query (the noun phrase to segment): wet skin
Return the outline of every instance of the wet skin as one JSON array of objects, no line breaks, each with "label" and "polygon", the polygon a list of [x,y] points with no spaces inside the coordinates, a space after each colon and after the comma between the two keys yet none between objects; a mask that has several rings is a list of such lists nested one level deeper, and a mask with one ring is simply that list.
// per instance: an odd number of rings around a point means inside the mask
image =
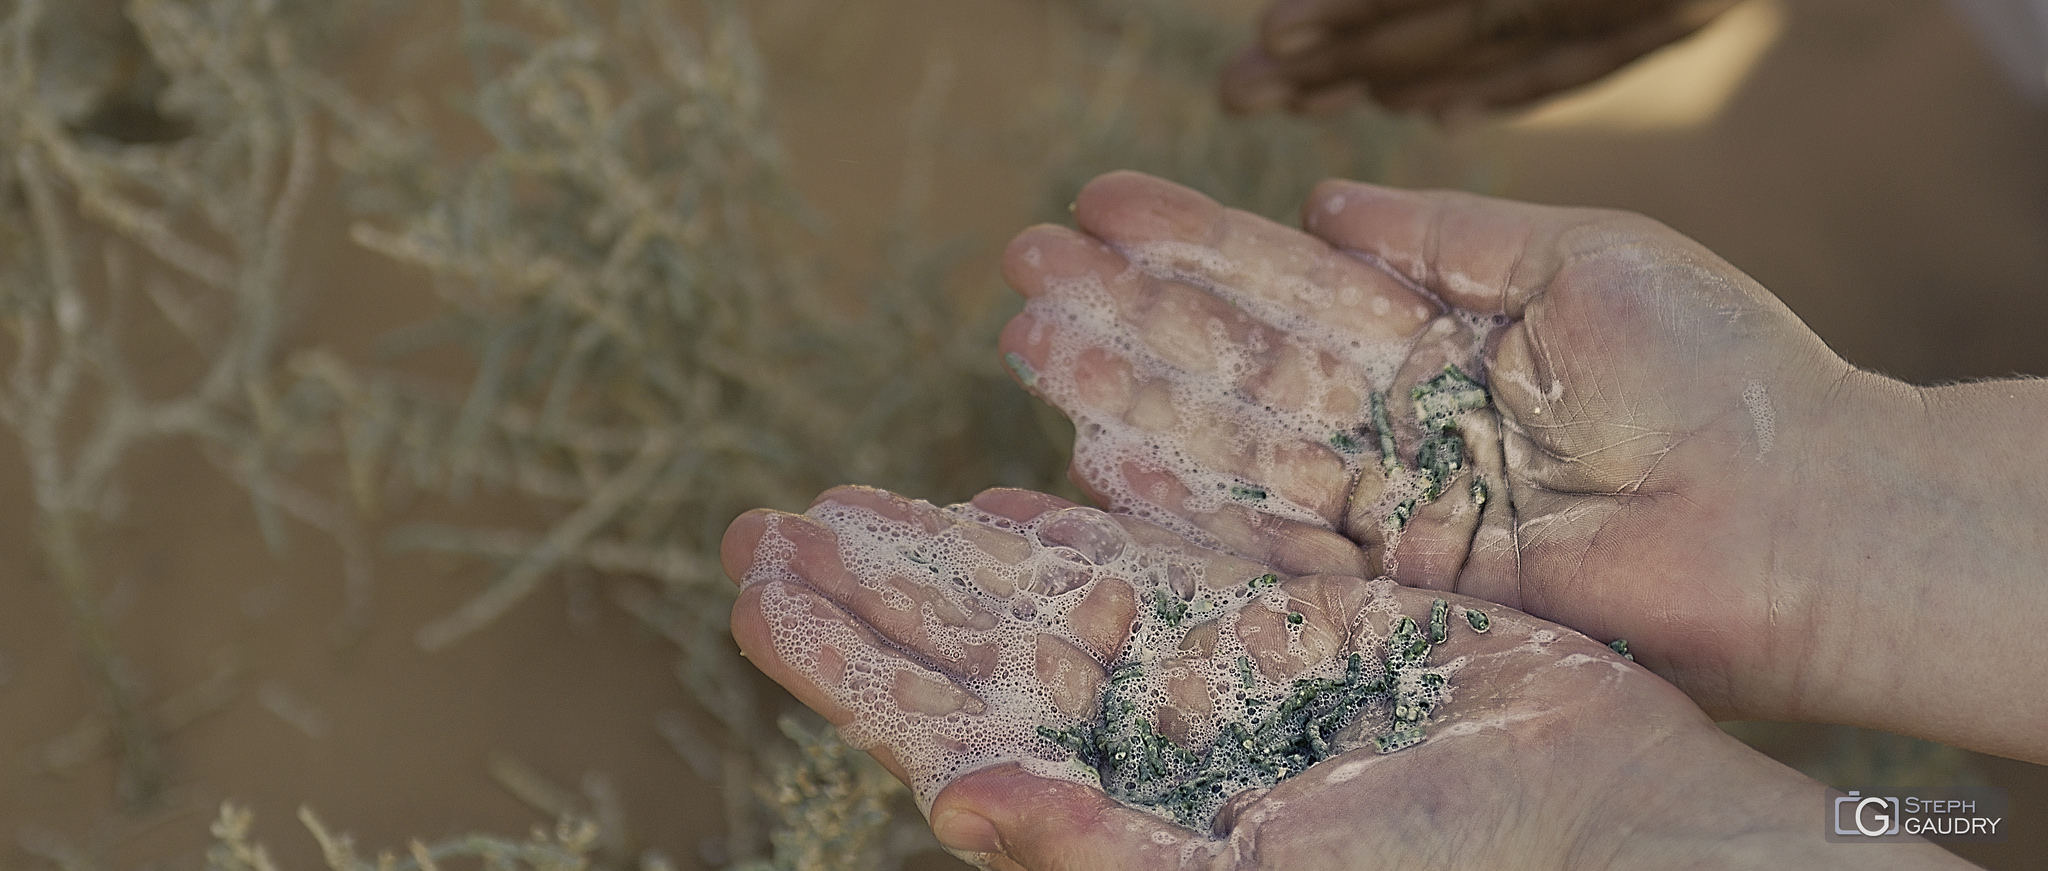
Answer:
[{"label": "wet skin", "polygon": [[[2048,608],[2035,570],[2048,556],[2027,505],[2048,504],[2048,481],[2029,448],[2048,425],[2048,391],[2032,381],[1915,388],[1848,367],[1760,287],[1689,240],[1637,216],[1328,182],[1305,207],[1306,235],[1223,208],[1183,188],[1126,172],[1098,179],[1075,203],[1080,231],[1034,227],[1012,244],[1004,268],[1031,304],[1003,338],[1014,372],[1078,420],[1169,443],[1168,462],[1096,464],[1076,472],[1094,494],[1122,494],[1180,534],[1120,516],[1144,546],[1200,553],[1237,573],[1273,567],[1323,643],[1302,648],[1325,660],[1372,643],[1356,618],[1379,596],[1415,617],[1437,596],[1484,609],[1464,594],[1529,610],[1606,638],[1624,635],[1664,682],[1568,629],[1501,609],[1470,656],[1426,743],[1388,756],[1340,755],[1265,793],[1245,794],[1204,834],[1113,802],[1099,790],[986,758],[963,769],[930,756],[963,721],[1041,716],[1042,709],[978,696],[976,647],[935,643],[933,618],[1039,663],[1072,705],[1085,704],[1133,623],[1130,585],[1099,575],[1070,616],[1078,647],[1002,630],[1000,610],[925,608],[914,578],[852,576],[830,524],[764,511],[742,516],[727,534],[726,570],[745,585],[734,614],[735,637],[759,665],[920,790],[941,840],[991,867],[1383,867],[1415,862],[1486,867],[1665,867],[1842,862],[1809,829],[1821,788],[1724,737],[1701,712],[1866,724],[2025,758],[2041,758],[2048,697],[2022,670],[1944,666],[2039,660]],[[1398,477],[1322,456],[1333,444],[1273,422],[1356,418],[1340,387],[1395,396],[1446,361],[1463,361],[1492,387],[1491,406],[1459,415],[1470,455],[1460,477],[1489,484],[1485,502],[1453,485],[1391,538],[1366,507]],[[891,731],[853,722],[845,674],[816,664],[858,660],[915,676],[884,691]],[[962,518],[877,491],[844,488],[822,496],[820,517],[849,505],[909,519],[938,536]],[[1073,507],[1043,495],[991,490],[975,502],[992,515],[1022,519]],[[1395,365],[1324,351],[1351,333],[1400,345]],[[1188,483],[1227,479],[1262,497],[1198,500]],[[1075,279],[1092,286],[1093,320],[1065,317]],[[824,652],[781,619],[838,627]],[[1876,858],[1924,866],[1949,857],[1925,845]],[[1416,431],[1394,432],[1396,457],[1412,464]],[[1385,567],[1412,590],[1358,580]],[[1061,346],[1056,329],[1079,324],[1100,329]],[[1541,631],[1557,638],[1533,649],[1507,641]],[[1950,526],[1927,536],[1929,506],[1939,506]]]},{"label": "wet skin", "polygon": [[[1036,719],[1042,711],[1007,694],[978,694],[988,658],[933,641],[941,623],[966,630],[971,642],[1040,661],[1040,672],[1070,674],[1063,689],[1086,701],[1099,691],[1104,667],[1123,655],[1133,621],[1125,578],[1093,577],[1070,621],[1087,650],[1044,646],[1037,631],[1009,632],[1003,608],[935,609],[943,583],[926,575],[859,576],[842,559],[847,506],[914,524],[932,541],[962,523],[979,526],[964,536],[995,552],[1009,551],[1008,532],[881,491],[843,487],[823,495],[813,513],[836,521],[757,510],[736,520],[723,543],[726,571],[744,585],[733,615],[734,634],[751,661],[849,734],[906,782],[919,786],[940,839],[970,861],[996,868],[1080,868],[1655,867],[1722,866],[1763,860],[1837,861],[1812,828],[1823,788],[1727,737],[1676,689],[1593,640],[1550,623],[1466,598],[1325,574],[1284,578],[1280,588],[1306,623],[1292,652],[1278,633],[1246,634],[1246,648],[1266,667],[1300,671],[1359,649],[1373,654],[1392,611],[1420,618],[1438,596],[1492,616],[1484,635],[1458,625],[1435,655],[1457,663],[1451,696],[1432,718],[1424,743],[1383,756],[1365,748],[1338,755],[1269,790],[1241,794],[1205,833],[1117,803],[1090,785],[1031,774],[1014,764],[986,764],[949,783],[933,783],[933,747],[946,746],[964,718]],[[1168,531],[1125,517],[1136,546],[1193,554],[1222,578],[1259,567],[1175,541]],[[1026,521],[1074,505],[1040,493],[994,490],[973,501],[991,515]],[[872,697],[856,702],[854,671],[902,668],[878,715]],[[1947,854],[1920,844],[1876,860],[1940,864]],[[854,722],[856,706],[893,727],[878,734]],[[847,630],[831,636],[795,625],[811,620]],[[1180,718],[1208,716],[1203,704],[1177,705]]]},{"label": "wet skin", "polygon": [[[1461,593],[1527,611],[1605,640],[1625,636],[1640,659],[1718,718],[1797,719],[1876,727],[2025,759],[2048,759],[2048,689],[2010,669],[1967,667],[2048,655],[2048,593],[2036,568],[2048,560],[2036,507],[2048,503],[2048,470],[2031,449],[2048,419],[2048,383],[2015,381],[1919,388],[1852,368],[1764,289],[1701,246],[1642,216],[1335,182],[1320,185],[1303,209],[1304,233],[1220,205],[1186,188],[1134,173],[1113,173],[1091,183],[1074,204],[1078,230],[1042,225],[1019,234],[1005,255],[1005,276],[1028,300],[1001,343],[1036,392],[1082,423],[1075,478],[1115,508],[1170,515],[1224,549],[1295,572],[1370,574],[1387,567],[1402,584]],[[1491,495],[1481,505],[1461,476],[1440,500],[1420,508],[1390,550],[1372,510],[1384,481],[1366,464],[1337,475],[1325,432],[1275,427],[1274,419],[1326,421],[1374,388],[1397,400],[1449,360],[1465,360],[1491,387],[1492,406],[1466,415],[1468,467]],[[1316,513],[1269,512],[1262,501],[1189,499],[1203,481],[1237,480]],[[1379,381],[1344,350],[1342,337],[1404,342],[1402,363]],[[1156,440],[1154,460],[1087,464],[1095,432]],[[1413,427],[1398,432],[1396,453],[1413,465]],[[1471,351],[1471,323],[1492,333]]]}]

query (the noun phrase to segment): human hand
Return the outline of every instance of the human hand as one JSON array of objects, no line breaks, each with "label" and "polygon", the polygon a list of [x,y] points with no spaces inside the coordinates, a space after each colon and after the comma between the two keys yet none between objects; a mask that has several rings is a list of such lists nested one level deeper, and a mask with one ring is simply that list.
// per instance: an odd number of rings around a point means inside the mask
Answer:
[{"label": "human hand", "polygon": [[1654,50],[1690,34],[1734,4],[1733,0],[1279,0],[1267,9],[1256,44],[1241,52],[1222,73],[1222,98],[1234,111],[1253,112],[1279,107],[1308,112],[1328,111],[1368,97],[1392,109],[1442,112],[1461,107],[1496,108],[1526,103],[1597,79]]},{"label": "human hand", "polygon": [[[1728,738],[1672,687],[1571,630],[1475,600],[1338,576],[1278,577],[1257,564],[1195,546],[1152,524],[1021,491],[988,490],[968,505],[943,509],[872,489],[828,491],[805,516],[756,511],[734,522],[721,549],[726,571],[743,585],[732,621],[747,657],[912,786],[941,841],[972,862],[998,868],[1073,868],[1638,867],[1832,859],[1815,833],[1823,789]],[[1278,701],[1318,677],[1326,687],[1350,674],[1409,688],[1355,698],[1354,723],[1323,733],[1336,745],[1298,777],[1229,779],[1221,812],[1175,822],[1170,806],[1153,813],[1113,800],[1052,733],[1126,710],[1122,749],[1221,754],[1229,723],[1279,722]],[[1381,754],[1371,739],[1400,729],[1399,697],[1426,707],[1406,715],[1428,734],[1419,744]],[[1938,860],[1940,852],[1923,844],[1878,858],[1903,862]],[[1439,644],[1428,643],[1437,609],[1447,618]]]},{"label": "human hand", "polygon": [[[1809,497],[1839,482],[1813,479],[1823,458],[1860,442],[1883,400],[1908,400],[1906,387],[1850,368],[1761,287],[1690,240],[1636,215],[1530,206],[1460,194],[1420,194],[1334,181],[1319,188],[1303,212],[1312,236],[1281,227],[1157,179],[1124,172],[1095,180],[1075,203],[1081,233],[1048,225],[1023,232],[1005,254],[1005,275],[1029,300],[1001,342],[1021,381],[1077,421],[1074,477],[1109,506],[1152,518],[1232,552],[1291,571],[1373,575],[1385,569],[1404,584],[1462,593],[1527,611],[1606,639],[1626,637],[1640,656],[1717,716],[1792,717],[1819,711],[1861,646],[1857,624],[1883,596],[1846,593],[1819,570],[1843,517],[1814,512]],[[1454,416],[1463,459],[1426,476],[1430,433],[1408,400],[1451,365],[1487,382],[1492,403]],[[1370,400],[1383,396],[1399,464],[1383,466]],[[1405,525],[1388,516],[1414,503]]]}]

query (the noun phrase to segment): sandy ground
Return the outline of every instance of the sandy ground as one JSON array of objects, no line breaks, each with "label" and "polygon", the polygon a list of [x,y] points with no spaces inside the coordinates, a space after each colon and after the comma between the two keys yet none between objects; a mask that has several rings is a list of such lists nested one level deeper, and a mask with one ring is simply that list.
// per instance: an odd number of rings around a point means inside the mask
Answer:
[{"label": "sandy ground", "polygon": [[[358,644],[338,650],[325,633],[342,604],[334,549],[307,533],[283,559],[265,554],[242,496],[195,456],[166,448],[138,458],[130,470],[126,519],[103,550],[115,631],[159,702],[232,666],[233,692],[166,742],[167,799],[139,817],[114,813],[113,765],[101,754],[53,772],[32,770],[26,760],[75,728],[95,705],[66,638],[61,601],[41,573],[18,507],[0,517],[0,870],[41,866],[14,842],[69,843],[96,855],[107,869],[195,867],[208,816],[227,797],[258,810],[258,832],[292,869],[317,867],[316,852],[291,817],[302,803],[374,848],[479,829],[517,834],[545,819],[487,775],[491,759],[514,758],[566,787],[605,782],[621,796],[635,845],[660,847],[687,869],[700,862],[699,842],[719,826],[710,794],[654,730],[658,714],[684,705],[666,647],[580,585],[553,585],[495,625],[445,652],[426,655],[411,643],[418,624],[455,607],[485,579],[480,570],[426,559],[393,559],[382,567],[375,621]],[[1700,239],[1773,289],[1839,351],[1861,365],[1918,381],[2048,372],[2048,345],[2031,337],[2048,311],[2048,108],[2025,105],[1943,5],[1932,0],[1784,0],[1779,30],[1715,114],[1688,124],[1645,127],[1612,121],[1476,126],[1417,143],[1394,180],[1415,184],[1476,186],[1531,200],[1638,209]],[[798,186],[833,225],[837,245],[858,252],[897,196],[907,107],[933,57],[948,58],[957,72],[948,109],[959,124],[997,123],[1046,65],[1044,14],[1032,0],[875,0],[826,23],[765,20],[777,95]],[[999,241],[1031,218],[1035,182],[990,172],[971,156],[938,150],[929,215],[979,244],[967,268],[990,276]],[[311,341],[359,342],[384,306],[404,306],[407,277],[345,251],[315,262],[337,294],[302,321]],[[1965,854],[1992,868],[2041,868],[2048,853],[2048,773],[2036,766],[1978,758],[1984,776],[2013,790],[2014,842]],[[0,462],[0,505],[24,503],[22,470]]]}]

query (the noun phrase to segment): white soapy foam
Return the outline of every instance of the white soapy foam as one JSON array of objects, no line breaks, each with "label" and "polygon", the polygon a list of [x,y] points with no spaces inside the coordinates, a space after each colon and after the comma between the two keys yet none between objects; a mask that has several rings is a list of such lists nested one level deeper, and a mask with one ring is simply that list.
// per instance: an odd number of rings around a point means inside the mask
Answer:
[{"label": "white soapy foam", "polygon": [[1775,427],[1773,407],[1764,384],[1760,381],[1752,380],[1747,382],[1742,397],[1742,401],[1750,416],[1758,446],[1758,456],[1761,457],[1769,453],[1775,442]]},{"label": "white soapy foam", "polygon": [[[1182,338],[1171,350],[1177,365],[1152,346],[1101,279],[1091,276],[1052,282],[1025,307],[1035,320],[1033,342],[1052,341],[1033,388],[1062,405],[1077,424],[1075,467],[1115,508],[1152,520],[1208,547],[1223,544],[1189,520],[1235,504],[1259,513],[1327,529],[1338,529],[1351,483],[1368,470],[1381,469],[1377,433],[1371,429],[1369,393],[1388,390],[1418,339],[1453,342],[1446,355],[1483,384],[1486,376],[1478,361],[1487,337],[1506,323],[1503,317],[1456,313],[1449,329],[1440,326],[1397,341],[1368,341],[1304,312],[1364,305],[1378,315],[1391,309],[1391,301],[1376,291],[1287,283],[1288,304],[1236,288],[1240,266],[1210,247],[1181,242],[1155,242],[1118,249],[1139,276],[1193,286],[1229,304],[1249,319],[1236,325],[1213,319],[1201,325],[1207,351],[1190,363]],[[1163,382],[1174,413],[1162,430],[1157,404],[1107,399],[1113,407],[1091,407],[1075,374],[1093,349],[1107,349],[1128,364],[1133,394]],[[1426,484],[1418,475],[1396,474],[1371,512],[1390,531],[1393,507],[1415,497]],[[1283,361],[1292,408],[1259,400],[1260,378],[1276,377]],[[1127,469],[1169,475],[1186,492],[1172,495],[1132,485]],[[1297,473],[1323,463],[1342,473],[1328,476]],[[1406,398],[1389,396],[1389,411],[1405,411]]]},{"label": "white soapy foam", "polygon": [[[906,522],[870,510],[827,500],[807,513],[836,533],[840,561],[865,592],[896,594],[870,598],[832,595],[841,608],[877,607],[910,612],[906,584],[919,590],[922,635],[910,648],[866,636],[859,625],[793,591],[806,588],[791,562],[796,548],[775,519],[768,523],[745,583],[757,587],[779,659],[853,715],[840,733],[862,750],[887,746],[913,777],[913,790],[924,809],[945,785],[971,771],[1010,761],[1037,775],[1095,785],[1097,775],[1037,732],[1040,725],[1062,730],[1078,723],[1054,702],[1060,682],[1042,679],[1038,665],[1039,636],[1051,636],[1082,652],[1092,649],[1075,622],[1075,609],[1104,583],[1129,583],[1139,615],[1122,649],[1105,661],[1089,653],[1104,674],[1130,663],[1148,663],[1120,692],[1147,711],[1179,710],[1171,685],[1206,689],[1211,716],[1177,716],[1184,747],[1209,748],[1244,698],[1282,698],[1299,678],[1341,678],[1349,660],[1341,655],[1279,681],[1254,665],[1247,676],[1240,662],[1252,658],[1239,634],[1239,617],[1250,607],[1287,613],[1291,599],[1282,587],[1253,583],[1247,563],[1164,541],[1164,532],[1089,508],[1058,509],[1023,524],[964,505],[941,509],[918,503],[926,517]],[[1353,627],[1355,647],[1372,652],[1397,611],[1391,580],[1368,582],[1369,600]],[[957,687],[948,712],[918,711],[900,703],[902,687]],[[977,675],[943,674],[934,666],[974,649],[995,650],[995,662]],[[1182,648],[1191,627],[1215,625],[1205,651]],[[1185,622],[1169,621],[1154,607],[1160,601],[1186,604]],[[1389,714],[1369,710],[1355,729],[1385,727]],[[1286,622],[1290,655],[1300,658],[1299,625]],[[1364,657],[1367,679],[1377,679],[1378,657]],[[1085,717],[1097,717],[1092,694]]]}]

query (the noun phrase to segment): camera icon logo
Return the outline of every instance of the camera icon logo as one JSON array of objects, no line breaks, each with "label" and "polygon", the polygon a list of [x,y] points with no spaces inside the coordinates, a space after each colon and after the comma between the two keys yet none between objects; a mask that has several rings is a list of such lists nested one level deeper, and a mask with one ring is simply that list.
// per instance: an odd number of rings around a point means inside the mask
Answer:
[{"label": "camera icon logo", "polygon": [[1836,835],[1878,837],[1900,834],[1901,829],[1901,803],[1898,797],[1884,796],[1861,796],[1858,791],[1852,790],[1846,795],[1834,799],[1833,830]]}]

